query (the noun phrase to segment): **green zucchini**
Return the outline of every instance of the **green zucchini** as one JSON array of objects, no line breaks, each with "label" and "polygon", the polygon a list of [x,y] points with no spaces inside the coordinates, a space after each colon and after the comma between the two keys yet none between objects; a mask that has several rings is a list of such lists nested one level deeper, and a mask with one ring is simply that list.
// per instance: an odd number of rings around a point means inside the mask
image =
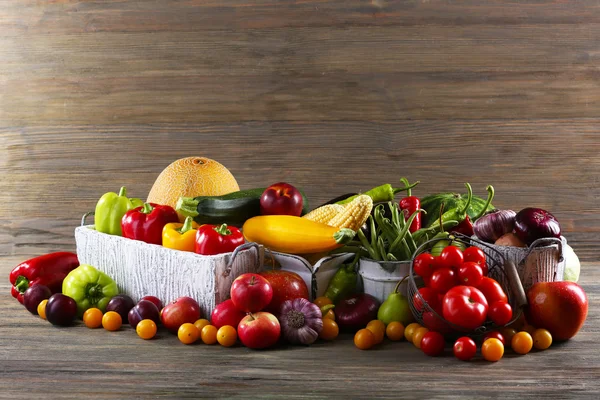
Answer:
[{"label": "green zucchini", "polygon": [[[267,188],[257,188],[234,192],[220,196],[181,197],[178,201],[176,208],[177,212],[185,216],[190,216],[199,224],[226,224],[236,226],[241,226],[248,219],[260,215],[260,197]],[[303,205],[302,216],[309,211],[308,201],[303,191],[299,190],[302,195],[303,201]]]}]

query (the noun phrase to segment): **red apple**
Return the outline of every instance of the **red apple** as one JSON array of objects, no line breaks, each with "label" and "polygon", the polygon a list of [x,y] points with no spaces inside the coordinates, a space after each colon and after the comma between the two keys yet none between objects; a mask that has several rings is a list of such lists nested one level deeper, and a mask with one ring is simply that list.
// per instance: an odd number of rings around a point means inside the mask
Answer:
[{"label": "red apple", "polygon": [[177,333],[180,326],[185,323],[193,323],[201,317],[201,313],[199,305],[196,300],[189,297],[181,297],[176,300],[166,305],[162,310],[160,314],[161,322],[167,329],[173,333]]},{"label": "red apple", "polygon": [[240,311],[249,312],[256,312],[260,311],[271,302],[273,295],[273,290],[269,281],[260,275],[251,273],[247,273],[240,276],[233,281],[230,292],[230,297],[234,304]]},{"label": "red apple", "polygon": [[273,297],[271,301],[265,309],[265,310],[279,316],[279,314],[282,304],[287,300],[298,298],[304,298],[309,300],[309,293],[308,288],[301,276],[293,272],[280,270],[268,270],[262,272],[259,274],[268,280],[272,287],[273,291]]},{"label": "red apple", "polygon": [[162,301],[158,298],[154,296],[145,296],[140,299],[140,301],[143,300],[147,300],[155,304],[159,311],[162,310],[163,306]]},{"label": "red apple", "polygon": [[552,335],[554,340],[566,340],[571,338],[576,335],[584,323],[588,313],[588,300],[584,291],[577,283],[564,281],[562,282],[542,282],[534,284],[528,291],[527,295],[528,303],[527,315],[526,318],[529,323],[537,328],[543,328],[548,330]]},{"label": "red apple", "polygon": [[240,322],[237,330],[239,338],[243,345],[249,348],[258,349],[266,348],[274,345],[278,341],[280,334],[280,325],[278,320],[273,314],[266,312],[259,312],[247,315]]},{"label": "red apple", "polygon": [[283,182],[279,182],[268,187],[261,196],[260,201],[260,210],[262,215],[285,215],[300,216],[303,208],[303,199],[301,194],[298,189],[291,185]]},{"label": "red apple", "polygon": [[227,325],[237,328],[239,323],[246,315],[246,313],[236,308],[232,300],[229,299],[216,306],[211,315],[211,323],[217,328]]}]

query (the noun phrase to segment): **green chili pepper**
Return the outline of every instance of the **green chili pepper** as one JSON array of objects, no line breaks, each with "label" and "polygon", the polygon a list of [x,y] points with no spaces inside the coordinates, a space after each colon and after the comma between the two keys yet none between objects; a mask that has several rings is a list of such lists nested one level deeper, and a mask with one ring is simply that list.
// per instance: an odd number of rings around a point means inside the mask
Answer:
[{"label": "green chili pepper", "polygon": [[340,300],[354,293],[356,289],[358,276],[356,269],[356,264],[360,256],[356,255],[352,263],[341,265],[330,281],[324,296],[330,299],[335,304]]},{"label": "green chili pepper", "polygon": [[[371,189],[364,193],[361,193],[371,197],[374,203],[377,203],[389,201],[393,201],[395,194],[404,191],[408,190],[414,187],[420,183],[416,181],[414,184],[410,185],[400,188],[395,188],[390,184],[385,184]],[[337,202],[336,204],[344,205],[350,202],[359,195],[355,195],[342,200]]]},{"label": "green chili pepper", "polygon": [[429,228],[441,228],[441,221],[454,220],[461,222],[467,217],[467,211],[471,203],[472,197],[472,189],[470,183],[465,183],[468,192],[467,197],[467,201],[462,207],[458,207],[447,211],[442,214],[438,220],[429,225]]},{"label": "green chili pepper", "polygon": [[99,200],[96,206],[94,215],[95,229],[99,232],[115,235],[122,236],[121,220],[126,212],[132,209],[143,205],[142,200],[135,198],[126,198],[126,187],[121,187],[119,193],[109,192],[103,195]]}]

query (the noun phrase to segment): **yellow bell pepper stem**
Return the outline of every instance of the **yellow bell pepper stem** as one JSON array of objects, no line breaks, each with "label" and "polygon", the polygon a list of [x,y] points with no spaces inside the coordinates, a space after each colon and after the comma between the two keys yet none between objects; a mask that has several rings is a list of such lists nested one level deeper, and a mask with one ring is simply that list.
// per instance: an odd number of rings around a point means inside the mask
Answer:
[{"label": "yellow bell pepper stem", "polygon": [[194,252],[195,248],[195,239],[198,226],[194,221],[192,217],[187,217],[183,223],[169,223],[164,226],[162,234],[162,244],[164,247],[177,250]]}]

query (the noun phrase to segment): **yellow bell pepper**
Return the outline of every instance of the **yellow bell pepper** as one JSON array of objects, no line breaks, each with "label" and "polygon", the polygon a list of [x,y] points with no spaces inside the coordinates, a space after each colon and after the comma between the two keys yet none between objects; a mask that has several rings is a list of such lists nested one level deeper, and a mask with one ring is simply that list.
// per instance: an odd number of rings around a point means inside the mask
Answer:
[{"label": "yellow bell pepper", "polygon": [[183,223],[169,223],[164,226],[162,233],[162,244],[164,247],[177,250],[195,252],[195,241],[198,224],[194,222],[192,217],[187,217]]}]

